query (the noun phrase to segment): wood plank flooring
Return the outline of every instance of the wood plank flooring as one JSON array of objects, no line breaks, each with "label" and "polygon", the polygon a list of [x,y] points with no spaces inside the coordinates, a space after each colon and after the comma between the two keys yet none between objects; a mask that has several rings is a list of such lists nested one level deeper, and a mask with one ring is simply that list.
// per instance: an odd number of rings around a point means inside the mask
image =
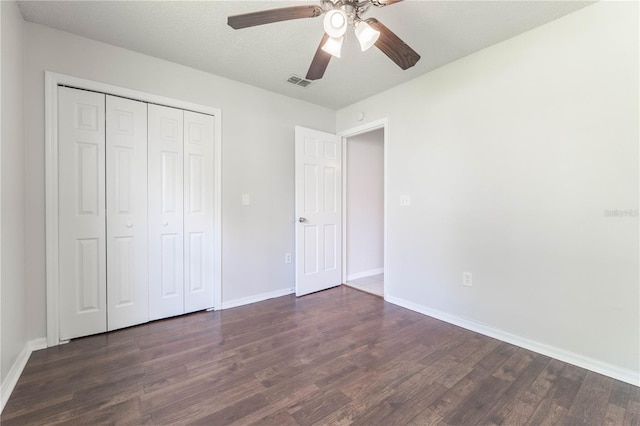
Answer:
[{"label": "wood plank flooring", "polygon": [[219,312],[203,312],[82,339],[33,353],[0,419],[3,425],[85,424],[322,425],[495,425],[547,424],[640,425],[640,388],[430,318],[385,302],[378,297],[343,286],[297,299],[292,295]]}]

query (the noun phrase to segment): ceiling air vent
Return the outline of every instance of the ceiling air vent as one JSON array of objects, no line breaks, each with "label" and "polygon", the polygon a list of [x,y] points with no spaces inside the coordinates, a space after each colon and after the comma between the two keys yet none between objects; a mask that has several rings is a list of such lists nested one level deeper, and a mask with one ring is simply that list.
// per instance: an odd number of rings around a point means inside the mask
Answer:
[{"label": "ceiling air vent", "polygon": [[288,83],[302,87],[308,87],[311,83],[312,85],[312,81],[304,79],[295,75],[291,75],[286,81]]}]

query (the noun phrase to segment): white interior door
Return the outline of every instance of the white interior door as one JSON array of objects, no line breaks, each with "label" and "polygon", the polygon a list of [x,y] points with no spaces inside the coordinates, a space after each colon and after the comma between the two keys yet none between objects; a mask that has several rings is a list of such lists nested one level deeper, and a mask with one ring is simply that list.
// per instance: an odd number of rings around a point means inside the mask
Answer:
[{"label": "white interior door", "polygon": [[214,220],[213,216],[214,200],[213,182],[214,152],[214,120],[213,116],[188,111],[184,111],[184,254],[184,284],[185,288],[184,303],[185,312],[192,312],[213,307],[214,287]]},{"label": "white interior door", "polygon": [[183,110],[150,104],[148,110],[148,200],[149,264],[149,314],[151,320],[177,315],[184,313],[183,243]]},{"label": "white interior door", "polygon": [[296,232],[296,295],[299,296],[333,287],[341,284],[342,240],[342,223],[341,219],[342,205],[342,155],[341,138],[335,135],[301,127],[295,127],[295,184]]},{"label": "white interior door", "polygon": [[107,233],[107,327],[109,331],[145,322],[149,319],[147,235],[147,103],[106,95],[106,181]]},{"label": "white interior door", "polygon": [[64,340],[106,331],[107,314],[106,307],[105,162],[105,95],[71,88],[58,87],[59,115],[58,121],[59,197],[59,292],[60,320],[59,339]]}]

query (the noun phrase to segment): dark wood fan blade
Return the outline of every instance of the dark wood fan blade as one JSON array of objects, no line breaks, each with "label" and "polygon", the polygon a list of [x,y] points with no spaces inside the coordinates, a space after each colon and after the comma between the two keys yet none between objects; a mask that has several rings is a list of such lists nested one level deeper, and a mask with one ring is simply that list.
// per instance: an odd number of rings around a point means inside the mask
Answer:
[{"label": "dark wood fan blade", "polygon": [[416,52],[384,25],[374,18],[368,18],[366,22],[380,32],[380,36],[374,45],[385,54],[401,68],[405,70],[415,65],[420,60],[420,55]]},{"label": "dark wood fan blade", "polygon": [[325,33],[317,49],[309,69],[306,76],[306,80],[316,80],[322,78],[330,60],[332,55],[321,49],[329,37],[326,33]]},{"label": "dark wood fan blade", "polygon": [[323,11],[322,7],[315,5],[302,5],[261,11],[231,16],[228,17],[228,25],[235,29],[239,29],[266,24],[283,21],[296,19],[316,17],[322,15]]},{"label": "dark wood fan blade", "polygon": [[404,0],[373,0],[372,3],[373,5],[378,7],[382,7],[390,5],[403,1]]}]

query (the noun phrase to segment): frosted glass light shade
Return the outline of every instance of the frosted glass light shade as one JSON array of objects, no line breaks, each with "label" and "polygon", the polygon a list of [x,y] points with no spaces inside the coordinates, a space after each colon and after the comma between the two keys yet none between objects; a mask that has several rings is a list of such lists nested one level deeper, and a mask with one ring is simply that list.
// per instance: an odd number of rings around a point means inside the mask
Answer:
[{"label": "frosted glass light shade", "polygon": [[367,23],[363,21],[360,21],[355,28],[355,34],[360,44],[362,51],[365,51],[374,45],[380,35],[380,32],[376,30]]},{"label": "frosted glass light shade", "polygon": [[343,36],[337,38],[329,37],[325,43],[322,47],[322,50],[340,59],[341,48],[344,38]]},{"label": "frosted glass light shade", "polygon": [[326,13],[323,24],[325,31],[329,36],[333,38],[337,38],[341,37],[345,34],[348,24],[348,20],[347,16],[345,12],[339,9],[332,9]]}]

